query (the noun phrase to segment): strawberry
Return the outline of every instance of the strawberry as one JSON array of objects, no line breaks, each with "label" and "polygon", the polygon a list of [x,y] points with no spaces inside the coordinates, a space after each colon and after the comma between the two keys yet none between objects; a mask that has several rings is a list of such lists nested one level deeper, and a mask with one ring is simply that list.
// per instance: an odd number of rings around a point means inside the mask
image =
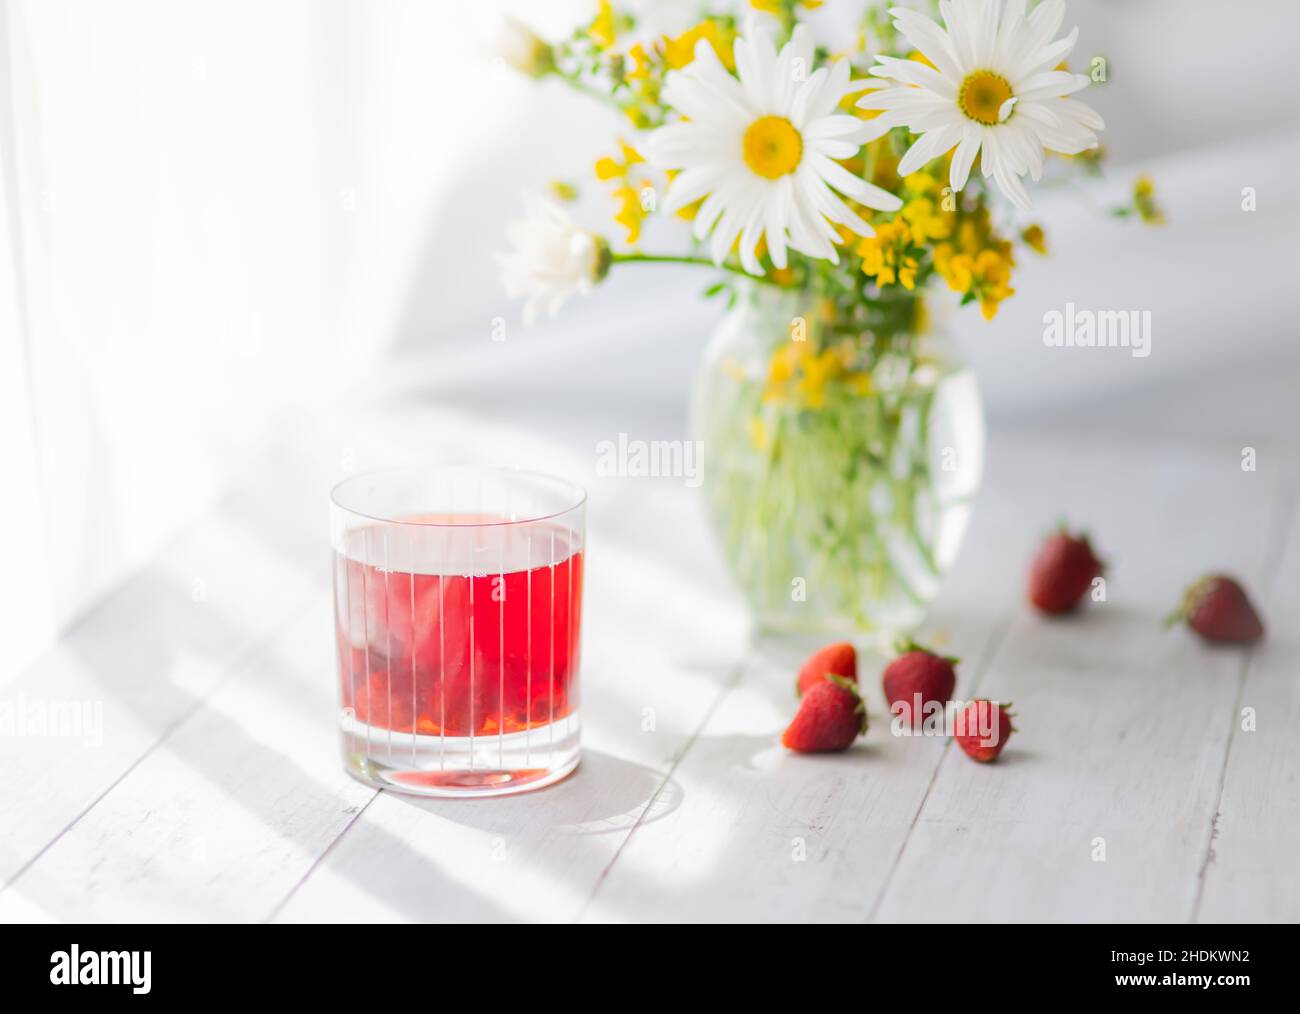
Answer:
[{"label": "strawberry", "polygon": [[906,709],[902,714],[910,713],[912,726],[919,726],[923,720],[927,704],[931,702],[945,702],[951,699],[956,685],[955,665],[959,660],[951,657],[942,657],[910,640],[898,643],[898,656],[885,667],[882,677],[883,690],[892,712],[896,705],[904,705]]},{"label": "strawberry", "polygon": [[852,644],[845,642],[825,646],[814,653],[799,670],[796,687],[797,696],[801,696],[812,686],[833,674],[857,683],[857,670],[856,653]]},{"label": "strawberry", "polygon": [[958,716],[953,737],[966,754],[978,762],[991,762],[997,758],[1012,733],[1017,731],[1012,723],[1013,715],[1008,705],[1001,705],[981,698],[969,703]]},{"label": "strawberry", "polygon": [[1247,643],[1259,640],[1264,632],[1262,622],[1241,585],[1230,576],[1212,575],[1201,579],[1188,588],[1178,609],[1165,620],[1169,626],[1184,621],[1205,640],[1213,642]]},{"label": "strawberry", "polygon": [[850,747],[858,735],[865,733],[867,726],[867,717],[865,705],[854,681],[835,675],[829,675],[812,684],[804,694],[795,717],[783,734],[781,741],[784,746],[797,752],[822,752],[841,751]]},{"label": "strawberry", "polygon": [[1073,610],[1090,589],[1093,580],[1102,574],[1104,566],[1096,557],[1086,535],[1072,536],[1063,524],[1058,531],[1049,536],[1032,560],[1029,576],[1028,592],[1031,603],[1044,614],[1061,614]]}]

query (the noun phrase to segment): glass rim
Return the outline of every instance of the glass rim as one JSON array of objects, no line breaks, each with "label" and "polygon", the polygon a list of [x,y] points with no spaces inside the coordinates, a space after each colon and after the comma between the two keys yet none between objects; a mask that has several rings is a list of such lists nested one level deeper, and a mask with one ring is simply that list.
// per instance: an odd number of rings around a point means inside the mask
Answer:
[{"label": "glass rim", "polygon": [[[434,528],[481,528],[533,524],[560,518],[584,506],[589,496],[586,488],[575,482],[550,473],[504,465],[443,465],[427,464],[389,466],[357,472],[338,481],[330,488],[329,497],[333,507],[352,515],[382,524]],[[483,474],[538,480],[553,484],[560,490],[568,493],[573,502],[557,510],[518,518],[493,520],[457,521],[429,520],[407,517],[391,517],[359,509],[342,502],[341,494],[345,487],[358,481],[401,472]]]}]

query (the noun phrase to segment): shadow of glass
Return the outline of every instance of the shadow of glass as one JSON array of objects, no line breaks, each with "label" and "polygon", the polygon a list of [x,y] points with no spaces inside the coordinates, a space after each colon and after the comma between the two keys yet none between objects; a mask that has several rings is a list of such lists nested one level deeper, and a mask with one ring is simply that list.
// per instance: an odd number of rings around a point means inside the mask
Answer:
[{"label": "shadow of glass", "polygon": [[595,750],[584,749],[580,766],[569,778],[547,789],[518,795],[470,800],[434,799],[391,793],[393,797],[443,819],[480,831],[515,835],[554,834],[581,836],[630,832],[636,825],[649,823],[667,816],[681,805],[683,794],[678,782],[651,768]]}]

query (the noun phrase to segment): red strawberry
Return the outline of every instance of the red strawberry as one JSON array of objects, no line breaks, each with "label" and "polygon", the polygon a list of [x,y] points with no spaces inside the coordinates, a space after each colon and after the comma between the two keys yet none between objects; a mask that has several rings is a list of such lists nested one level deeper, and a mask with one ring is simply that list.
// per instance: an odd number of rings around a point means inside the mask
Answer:
[{"label": "red strawberry", "polygon": [[1016,730],[1012,722],[1013,716],[1008,705],[1002,705],[983,699],[978,699],[970,702],[957,717],[954,737],[960,747],[975,761],[990,762],[997,758],[1012,733]]},{"label": "red strawberry", "polygon": [[785,747],[798,752],[821,752],[842,751],[851,746],[858,735],[865,733],[867,726],[867,713],[856,684],[850,680],[836,675],[829,675],[810,686],[803,697],[795,717],[783,734],[781,742]]},{"label": "red strawberry", "polygon": [[818,650],[806,661],[799,671],[796,688],[797,696],[802,696],[811,686],[824,680],[827,675],[836,675],[857,683],[857,670],[856,653],[852,644],[844,642],[829,645]]},{"label": "red strawberry", "polygon": [[1262,622],[1241,585],[1230,576],[1212,575],[1202,578],[1187,589],[1179,608],[1166,619],[1167,626],[1184,621],[1205,640],[1214,642],[1247,643],[1260,639],[1264,632]]},{"label": "red strawberry", "polygon": [[1030,568],[1028,593],[1032,604],[1046,614],[1058,614],[1071,611],[1088,592],[1094,579],[1102,574],[1104,567],[1094,554],[1086,535],[1072,536],[1064,526],[1050,536],[1035,555]]},{"label": "red strawberry", "polygon": [[912,726],[919,726],[925,717],[926,705],[932,702],[945,702],[951,699],[956,686],[955,658],[941,656],[910,641],[903,641],[898,646],[899,655],[885,667],[882,678],[884,694],[893,712],[896,704],[905,705],[906,709],[902,714],[910,713]]}]

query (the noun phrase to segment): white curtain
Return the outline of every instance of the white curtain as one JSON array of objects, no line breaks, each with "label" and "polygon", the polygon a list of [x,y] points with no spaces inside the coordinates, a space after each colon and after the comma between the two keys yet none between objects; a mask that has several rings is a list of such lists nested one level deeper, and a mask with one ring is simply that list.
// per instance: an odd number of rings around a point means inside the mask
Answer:
[{"label": "white curtain", "polygon": [[145,561],[212,498],[275,420],[373,362],[404,314],[413,266],[426,242],[433,203],[483,142],[485,109],[510,110],[509,89],[527,87],[486,66],[478,41],[493,12],[471,5],[273,0],[5,0],[0,7],[0,457],[3,465],[0,529],[7,535],[0,592],[4,671],[15,668],[112,585]]}]

